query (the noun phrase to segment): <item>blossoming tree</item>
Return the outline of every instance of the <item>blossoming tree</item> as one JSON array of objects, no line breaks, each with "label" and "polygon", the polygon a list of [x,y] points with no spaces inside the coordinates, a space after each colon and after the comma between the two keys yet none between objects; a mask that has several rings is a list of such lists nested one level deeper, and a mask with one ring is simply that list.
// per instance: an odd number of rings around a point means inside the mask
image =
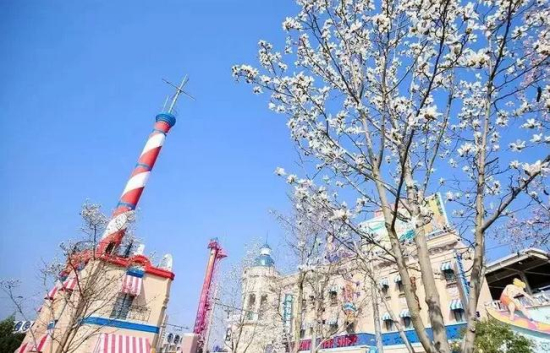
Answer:
[{"label": "blossoming tree", "polygon": [[[485,239],[490,227],[508,215],[514,205],[529,206],[525,192],[533,182],[547,177],[549,164],[550,86],[548,81],[550,54],[549,8],[546,0],[488,0],[484,1],[418,0],[298,0],[300,13],[283,21],[283,30],[288,33],[283,51],[276,51],[268,41],[259,41],[259,68],[243,65],[233,67],[233,76],[252,84],[254,93],[270,92],[269,108],[286,116],[291,136],[305,157],[316,161],[316,166],[302,177],[287,175],[287,181],[295,186],[295,197],[313,199],[331,211],[335,220],[344,221],[364,240],[373,241],[372,236],[357,226],[357,220],[367,217],[376,209],[381,210],[388,235],[390,253],[399,268],[413,325],[425,352],[451,352],[429,256],[424,226],[432,220],[426,197],[440,190],[454,206],[454,220],[468,226],[471,232],[462,235],[470,238],[474,248],[474,261],[470,281],[470,293],[467,307],[468,327],[463,344],[463,352],[472,352],[475,335],[476,310],[482,282],[485,253]],[[419,314],[419,307],[414,297],[403,244],[396,229],[397,222],[406,222],[414,226],[414,240],[433,336],[429,336]],[[286,175],[282,168],[277,174]]]}]

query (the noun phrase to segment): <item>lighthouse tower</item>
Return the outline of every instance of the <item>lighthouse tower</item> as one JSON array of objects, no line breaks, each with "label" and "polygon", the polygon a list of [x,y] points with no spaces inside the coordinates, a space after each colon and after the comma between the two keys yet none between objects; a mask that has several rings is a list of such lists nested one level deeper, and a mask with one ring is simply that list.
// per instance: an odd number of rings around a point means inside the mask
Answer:
[{"label": "lighthouse tower", "polygon": [[76,251],[67,260],[66,269],[59,274],[52,289],[45,293],[45,300],[32,327],[18,349],[17,353],[38,352],[111,353],[149,353],[157,347],[166,312],[171,284],[175,276],[172,270],[172,256],[167,254],[159,265],[155,265],[143,253],[143,248],[138,251],[121,255],[118,250],[161,150],[167,135],[176,122],[173,110],[179,95],[183,93],[184,80],[180,86],[174,86],[176,91],[169,106],[156,116],[153,128],[133,170],[97,248],[92,247]]},{"label": "lighthouse tower", "polygon": [[260,319],[268,304],[272,298],[269,298],[271,294],[269,290],[273,279],[279,275],[275,267],[275,262],[271,255],[272,248],[266,242],[260,249],[259,254],[255,259],[252,265],[245,270],[244,276],[247,280],[243,282],[247,285],[243,288],[244,300],[244,307],[247,311],[250,320]]},{"label": "lighthouse tower", "polygon": [[170,130],[176,123],[176,119],[173,110],[180,94],[184,93],[183,88],[187,81],[185,78],[178,88],[176,86],[176,92],[168,109],[156,116],[154,127],[141,153],[128,181],[127,182],[111,219],[107,226],[97,250],[98,254],[111,254],[116,251],[121,243],[134,211],[140,199],[149,177],[165,141],[167,135]]}]

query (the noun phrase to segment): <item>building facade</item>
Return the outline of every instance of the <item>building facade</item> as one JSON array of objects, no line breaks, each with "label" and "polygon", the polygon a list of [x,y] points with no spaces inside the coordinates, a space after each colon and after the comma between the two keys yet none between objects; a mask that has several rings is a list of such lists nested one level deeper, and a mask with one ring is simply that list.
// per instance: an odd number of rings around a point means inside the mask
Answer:
[{"label": "building facade", "polygon": [[[417,351],[423,351],[412,325],[400,277],[395,263],[382,254],[366,261],[360,261],[354,256],[339,255],[327,262],[320,271],[301,276],[301,272],[285,275],[279,273],[271,256],[269,247],[265,244],[253,265],[243,272],[243,312],[232,319],[226,337],[226,350],[236,353],[253,352],[283,352],[288,350],[284,342],[293,342],[299,334],[301,351],[310,351],[314,343],[322,352],[343,351],[354,353],[374,351],[376,346],[375,333],[378,325],[385,352],[407,352],[398,329],[401,325],[404,334]],[[440,231],[430,235],[428,242],[431,261],[449,339],[459,339],[461,330],[465,327],[465,309],[468,292],[468,270],[473,262],[467,248],[452,231]],[[408,259],[409,272],[416,288],[416,299],[419,303],[421,318],[430,332],[428,314],[420,273],[413,270],[418,266],[411,243]],[[486,283],[482,289],[479,305],[479,316],[485,316],[484,306],[492,299]]]},{"label": "building facade", "polygon": [[17,353],[35,352],[92,353],[149,353],[159,344],[158,339],[168,303],[171,284],[174,278],[170,256],[166,255],[160,266],[154,266],[146,256],[137,254],[129,257],[109,255],[92,258],[86,256],[75,266],[61,274],[53,287],[47,294],[33,326],[28,332]]}]

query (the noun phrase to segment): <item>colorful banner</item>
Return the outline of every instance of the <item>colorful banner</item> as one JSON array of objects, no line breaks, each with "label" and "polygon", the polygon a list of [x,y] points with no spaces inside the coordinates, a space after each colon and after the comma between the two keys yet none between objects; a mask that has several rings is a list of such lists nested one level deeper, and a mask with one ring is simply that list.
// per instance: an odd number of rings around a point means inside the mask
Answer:
[{"label": "colorful banner", "polygon": [[[431,221],[423,227],[427,237],[443,231],[448,227],[448,220],[440,194],[439,193],[427,197],[427,206],[431,214]],[[375,213],[375,217],[360,224],[362,230],[371,234],[375,241],[385,245],[389,245],[388,234],[385,225],[385,221],[381,210],[376,212]],[[414,238],[414,229],[412,224],[397,219],[395,225],[397,234],[401,240],[410,240]]]}]

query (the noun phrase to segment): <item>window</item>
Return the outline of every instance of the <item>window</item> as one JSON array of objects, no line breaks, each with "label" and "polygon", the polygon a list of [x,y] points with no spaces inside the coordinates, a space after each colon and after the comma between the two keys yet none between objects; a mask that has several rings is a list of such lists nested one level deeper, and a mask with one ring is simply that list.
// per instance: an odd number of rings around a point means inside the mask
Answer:
[{"label": "window", "polygon": [[337,305],[338,303],[338,296],[336,291],[331,291],[330,294],[330,301],[331,305]]},{"label": "window", "polygon": [[331,322],[329,326],[330,335],[331,334],[335,334],[338,330],[338,323],[336,322]]},{"label": "window", "polygon": [[446,270],[448,271],[443,271],[443,273],[444,277],[447,282],[455,282],[456,280],[456,276],[455,272],[451,270]]},{"label": "window", "polygon": [[412,322],[410,317],[403,317],[402,319],[403,327],[407,329],[412,328]]},{"label": "window", "polygon": [[304,338],[305,334],[305,329],[301,329],[300,332],[300,338]]},{"label": "window", "polygon": [[256,298],[254,294],[250,294],[249,296],[248,305],[248,309],[250,310],[254,310],[255,308],[255,304]]},{"label": "window", "polygon": [[384,285],[384,286],[381,287],[381,291],[384,296],[389,296],[389,287]]},{"label": "window", "polygon": [[456,322],[462,322],[466,321],[465,314],[464,310],[460,309],[456,309],[458,310],[453,310],[454,317]]},{"label": "window", "polygon": [[117,298],[114,306],[110,316],[111,318],[118,319],[126,320],[128,316],[134,297],[128,294],[124,293],[120,293]]},{"label": "window", "polygon": [[312,327],[309,328],[309,333],[310,337],[313,336],[314,330],[314,328]]},{"label": "window", "polygon": [[106,248],[105,250],[105,254],[112,254],[115,248],[116,244],[115,242],[110,242]]},{"label": "window", "polygon": [[247,307],[248,307],[247,315],[247,320],[253,320],[254,318],[254,312],[256,304],[256,298],[255,294],[250,294],[249,296],[248,303]]},{"label": "window", "polygon": [[258,318],[261,319],[263,318],[265,313],[267,309],[267,299],[268,301],[267,295],[262,295],[260,301],[260,306],[259,311]]},{"label": "window", "polygon": [[395,328],[393,328],[394,324],[392,320],[384,320],[384,324],[386,331],[391,331]]},{"label": "window", "polygon": [[398,291],[401,293],[405,292],[404,291],[404,287],[402,281],[398,281],[400,282],[397,282]]}]

